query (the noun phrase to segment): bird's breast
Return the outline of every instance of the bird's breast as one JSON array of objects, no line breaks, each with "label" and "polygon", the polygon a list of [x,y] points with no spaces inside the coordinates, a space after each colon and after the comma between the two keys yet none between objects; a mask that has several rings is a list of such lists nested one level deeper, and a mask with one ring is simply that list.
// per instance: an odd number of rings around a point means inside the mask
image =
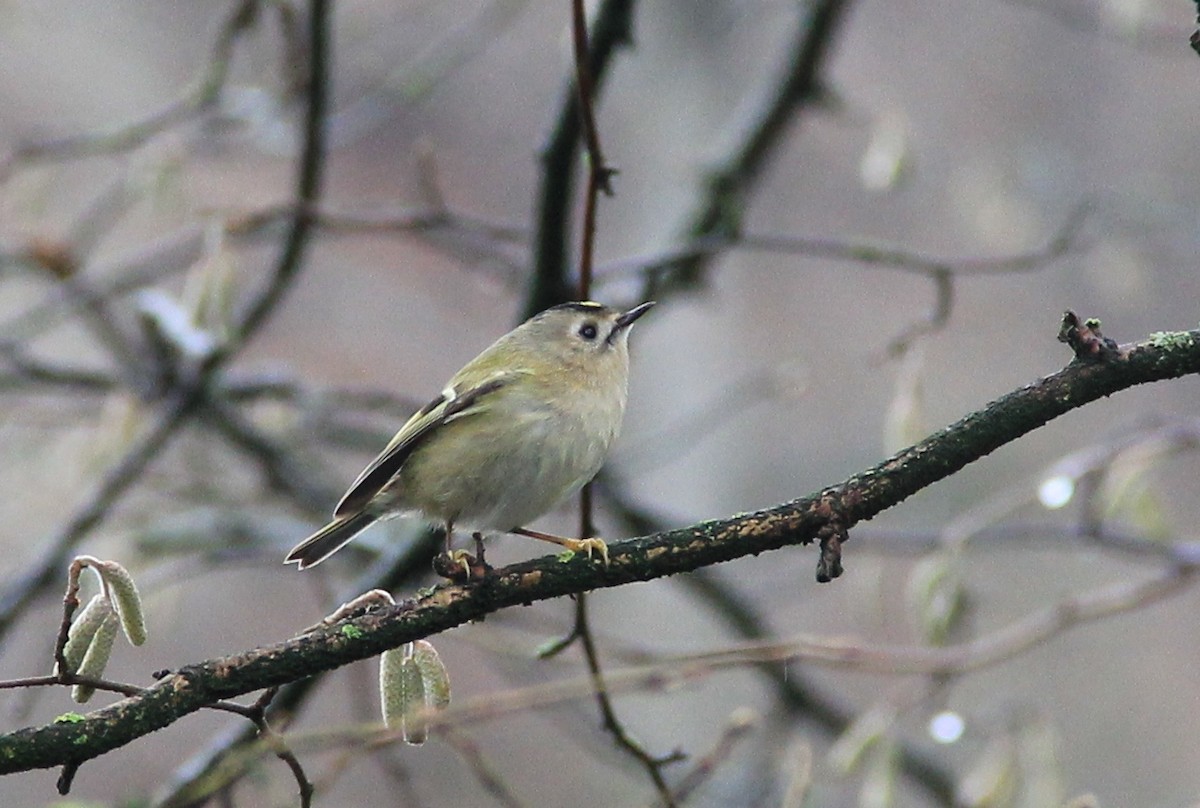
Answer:
[{"label": "bird's breast", "polygon": [[620,429],[625,403],[624,395],[580,396],[563,402],[506,390],[489,401],[486,410],[448,422],[414,453],[399,476],[397,493],[409,507],[417,508],[429,516],[486,529],[507,530],[532,522],[585,484],[597,473]]}]

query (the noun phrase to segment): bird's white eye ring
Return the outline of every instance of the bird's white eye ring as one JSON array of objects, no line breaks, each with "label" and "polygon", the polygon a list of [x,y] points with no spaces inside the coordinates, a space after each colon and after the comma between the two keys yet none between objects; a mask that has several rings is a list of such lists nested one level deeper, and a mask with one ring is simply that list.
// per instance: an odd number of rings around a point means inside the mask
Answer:
[{"label": "bird's white eye ring", "polygon": [[598,335],[598,328],[594,322],[588,321],[581,325],[578,330],[578,333],[584,340],[591,341],[596,339]]}]

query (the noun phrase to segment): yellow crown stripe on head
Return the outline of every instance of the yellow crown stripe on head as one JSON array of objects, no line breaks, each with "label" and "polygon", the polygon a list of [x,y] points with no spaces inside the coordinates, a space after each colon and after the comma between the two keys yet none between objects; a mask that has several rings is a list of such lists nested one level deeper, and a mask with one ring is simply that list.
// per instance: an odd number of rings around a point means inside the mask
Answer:
[{"label": "yellow crown stripe on head", "polygon": [[602,310],[606,308],[603,304],[593,301],[579,301],[560,304],[550,308],[546,311],[561,310],[571,310],[585,312]]}]

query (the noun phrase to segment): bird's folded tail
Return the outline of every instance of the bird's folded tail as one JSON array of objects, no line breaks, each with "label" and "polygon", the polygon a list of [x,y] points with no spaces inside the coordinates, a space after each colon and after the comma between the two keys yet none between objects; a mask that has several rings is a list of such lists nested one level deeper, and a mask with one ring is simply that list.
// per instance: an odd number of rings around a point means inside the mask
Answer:
[{"label": "bird's folded tail", "polygon": [[378,517],[362,512],[358,512],[336,520],[328,524],[293,548],[286,557],[284,563],[297,563],[300,570],[316,565],[343,547],[375,521]]}]

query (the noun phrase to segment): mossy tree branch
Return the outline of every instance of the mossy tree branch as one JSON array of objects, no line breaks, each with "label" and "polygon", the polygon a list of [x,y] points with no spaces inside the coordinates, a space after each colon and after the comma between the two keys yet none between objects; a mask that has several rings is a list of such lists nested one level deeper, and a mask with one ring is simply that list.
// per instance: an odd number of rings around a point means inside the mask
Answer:
[{"label": "mossy tree branch", "polygon": [[446,630],[504,608],[599,588],[653,579],[791,545],[805,545],[819,539],[824,547],[817,574],[833,578],[840,569],[838,547],[852,527],[1062,414],[1132,386],[1200,373],[1200,330],[1156,334],[1141,342],[1120,346],[1100,336],[1097,323],[1067,315],[1061,336],[1074,349],[1076,358],[1062,370],[1012,392],[868,470],[810,496],[762,510],[610,544],[611,563],[607,568],[583,558],[544,557],[501,569],[484,580],[464,585],[444,584],[422,597],[356,616],[279,644],[183,667],[138,694],[87,715],[0,736],[0,774],[63,765],[74,766],[144,736],[214,702],[304,678]]}]

